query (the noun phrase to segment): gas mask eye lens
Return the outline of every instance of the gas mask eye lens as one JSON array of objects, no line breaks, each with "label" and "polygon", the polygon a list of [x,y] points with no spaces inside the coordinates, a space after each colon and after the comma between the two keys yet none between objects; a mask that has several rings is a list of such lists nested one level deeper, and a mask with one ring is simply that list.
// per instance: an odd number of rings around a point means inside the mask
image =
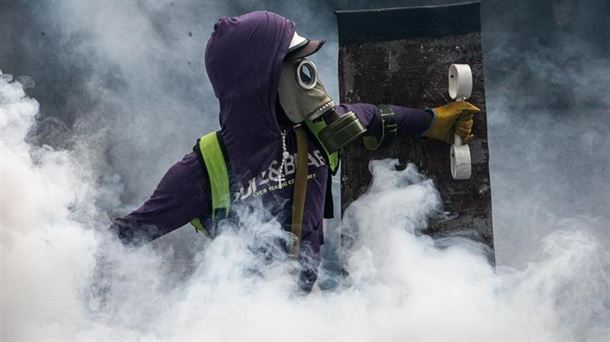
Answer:
[{"label": "gas mask eye lens", "polygon": [[311,70],[309,68],[305,67],[300,70],[300,77],[303,83],[308,84],[310,84],[313,78],[311,74]]},{"label": "gas mask eye lens", "polygon": [[318,80],[317,71],[316,67],[315,67],[314,63],[308,60],[302,60],[297,67],[297,80],[300,86],[305,89],[310,89],[314,88]]}]

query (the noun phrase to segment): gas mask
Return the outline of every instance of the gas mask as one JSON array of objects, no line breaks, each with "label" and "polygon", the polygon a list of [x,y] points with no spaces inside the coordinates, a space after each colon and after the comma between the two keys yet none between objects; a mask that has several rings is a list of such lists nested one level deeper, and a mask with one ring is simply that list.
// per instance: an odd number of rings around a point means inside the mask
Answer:
[{"label": "gas mask", "polygon": [[314,63],[306,59],[286,60],[282,66],[278,89],[280,104],[291,121],[296,124],[305,123],[310,130],[318,139],[327,152],[332,153],[337,151],[350,142],[364,134],[366,130],[353,112],[349,112],[342,115],[336,112],[334,103],[327,93],[318,78],[318,73]]}]

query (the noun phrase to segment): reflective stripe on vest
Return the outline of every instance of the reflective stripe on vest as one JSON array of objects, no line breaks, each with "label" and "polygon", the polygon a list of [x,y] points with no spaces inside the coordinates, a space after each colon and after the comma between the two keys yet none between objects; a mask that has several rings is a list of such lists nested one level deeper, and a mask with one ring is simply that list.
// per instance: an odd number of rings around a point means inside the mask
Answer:
[{"label": "reflective stripe on vest", "polygon": [[[213,132],[203,136],[199,140],[199,150],[205,164],[209,178],[212,200],[212,222],[228,217],[231,201],[231,196],[228,169],[220,143],[218,136],[218,132]],[[337,173],[340,159],[339,151],[329,155],[325,148],[320,144],[329,163],[329,169],[333,175]],[[203,233],[209,237],[213,237],[211,233],[205,226],[200,218],[196,218],[190,222],[196,230]],[[319,131],[326,126],[322,121],[320,124],[314,123],[308,126],[316,138]]]},{"label": "reflective stripe on vest", "polygon": [[[231,202],[228,170],[218,136],[218,132],[212,132],[200,138],[198,144],[209,178],[212,200],[212,219],[214,222],[228,216]],[[204,233],[210,237],[210,232],[205,227],[201,219],[197,218],[190,222],[196,230]]]}]

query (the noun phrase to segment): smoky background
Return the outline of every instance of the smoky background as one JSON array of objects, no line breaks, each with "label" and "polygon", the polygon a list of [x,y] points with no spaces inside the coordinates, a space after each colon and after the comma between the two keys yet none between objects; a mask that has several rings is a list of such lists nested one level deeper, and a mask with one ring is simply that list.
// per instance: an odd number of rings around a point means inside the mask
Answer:
[{"label": "smoky background", "polygon": [[[322,80],[333,98],[338,99],[337,68],[337,37],[334,10],[448,4],[456,1],[337,1],[330,1],[3,1],[0,5],[0,69],[15,76],[41,104],[36,127],[30,133],[31,143],[70,150],[96,171],[100,192],[96,203],[110,218],[125,214],[139,206],[151,193],[167,168],[191,150],[196,139],[206,132],[218,129],[218,105],[204,70],[202,58],[206,42],[218,17],[237,15],[256,10],[274,11],[296,22],[301,36],[327,40],[326,46],[312,58],[319,68]],[[488,117],[495,243],[498,265],[520,266],[534,258],[543,237],[557,229],[580,229],[590,231],[609,247],[610,194],[610,5],[607,1],[524,0],[518,1],[482,1],[481,13]],[[157,244],[185,255],[200,247],[196,233],[188,226],[161,239]],[[336,245],[336,221],[327,229],[329,254]],[[336,176],[334,193],[339,194]],[[598,256],[605,261],[610,255],[606,254]]]}]

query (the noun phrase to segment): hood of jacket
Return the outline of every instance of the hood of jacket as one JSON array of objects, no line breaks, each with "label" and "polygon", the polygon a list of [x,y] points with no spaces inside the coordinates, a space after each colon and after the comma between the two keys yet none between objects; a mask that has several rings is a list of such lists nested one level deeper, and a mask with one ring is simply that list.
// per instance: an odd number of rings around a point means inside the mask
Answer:
[{"label": "hood of jacket", "polygon": [[207,44],[205,52],[205,66],[215,94],[219,101],[220,107],[219,119],[221,128],[220,133],[229,157],[232,174],[240,181],[256,176],[281,154],[281,133],[276,114],[276,105],[280,72],[282,63],[295,30],[295,24],[287,19],[275,13],[264,11],[258,11],[235,17],[221,17],[214,26],[214,30]]}]

